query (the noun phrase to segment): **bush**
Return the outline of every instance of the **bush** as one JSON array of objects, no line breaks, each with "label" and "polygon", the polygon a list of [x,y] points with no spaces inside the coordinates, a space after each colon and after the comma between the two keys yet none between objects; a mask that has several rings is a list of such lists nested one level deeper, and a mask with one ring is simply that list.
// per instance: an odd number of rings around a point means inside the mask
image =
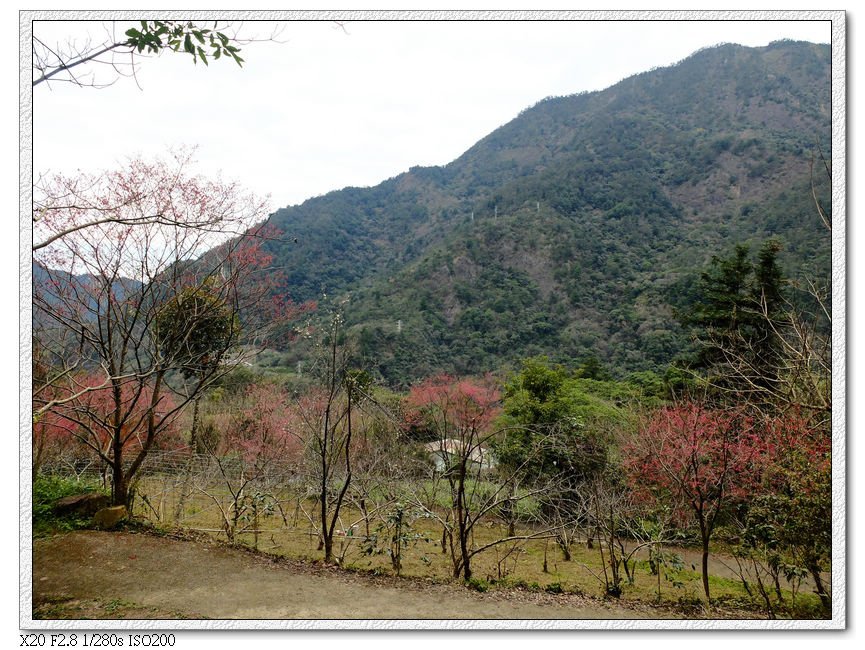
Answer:
[{"label": "bush", "polygon": [[72,515],[59,517],[54,514],[54,505],[57,500],[65,497],[88,492],[104,491],[99,485],[95,483],[54,476],[38,476],[33,482],[33,537],[43,536],[53,532],[74,530],[87,527],[91,523],[89,518],[83,518]]},{"label": "bush", "polygon": [[793,603],[789,613],[793,619],[806,620],[814,620],[830,618],[831,614],[826,612],[819,598],[816,594],[800,594]]},{"label": "bush", "polygon": [[466,586],[479,592],[484,592],[488,591],[490,587],[490,583],[486,580],[472,577],[466,581]]}]

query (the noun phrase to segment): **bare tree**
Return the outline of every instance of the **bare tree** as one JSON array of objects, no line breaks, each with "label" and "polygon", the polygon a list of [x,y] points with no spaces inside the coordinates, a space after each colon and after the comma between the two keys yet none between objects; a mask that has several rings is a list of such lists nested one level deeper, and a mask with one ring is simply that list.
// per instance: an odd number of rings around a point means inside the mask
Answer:
[{"label": "bare tree", "polygon": [[[408,399],[415,426],[420,421],[435,432],[437,439],[426,447],[437,462],[428,480],[418,485],[414,501],[442,526],[442,547],[449,547],[454,576],[469,580],[472,576],[471,559],[485,550],[510,542],[553,536],[553,528],[533,528],[521,534],[512,528],[507,535],[489,542],[475,544],[474,533],[481,521],[510,512],[520,505],[532,501],[552,488],[547,484],[534,485],[530,488],[521,487],[520,479],[524,473],[524,467],[496,467],[491,446],[492,440],[504,433],[493,424],[499,412],[499,393],[487,382],[459,381],[446,377],[436,377],[413,388]],[[443,501],[448,504],[443,508],[438,505]]]},{"label": "bare tree", "polygon": [[572,558],[571,550],[574,544],[583,539],[587,541],[591,538],[587,532],[590,513],[590,503],[585,484],[564,486],[555,492],[550,491],[542,495],[539,500],[539,520],[554,531],[555,541],[562,553],[562,561],[569,562]]},{"label": "bare tree", "polygon": [[664,553],[662,547],[671,541],[663,522],[656,521],[656,526],[647,526],[634,493],[615,472],[607,472],[593,478],[578,490],[583,496],[586,508],[587,526],[593,530],[602,565],[603,583],[605,595],[619,597],[626,582],[631,585],[635,582],[636,556],[643,549],[649,550],[649,561],[658,571],[658,595],[660,599],[660,565],[672,561],[671,555]]},{"label": "bare tree", "polygon": [[[275,385],[260,384],[249,386],[243,394],[233,398],[227,411],[214,418],[214,427],[218,433],[210,441],[202,441],[206,458],[211,464],[216,481],[208,480],[195,488],[210,498],[220,512],[223,528],[230,543],[236,543],[238,535],[249,531],[254,536],[254,547],[258,548],[260,520],[281,508],[276,494],[283,488],[285,473],[299,461],[299,445],[296,437],[291,434],[292,420],[286,392]],[[229,497],[226,504],[222,496],[227,490]],[[218,489],[214,491],[210,485],[216,485]]]},{"label": "bare tree", "polygon": [[364,536],[370,538],[373,525],[386,525],[396,503],[407,501],[406,485],[418,475],[418,459],[406,453],[406,447],[400,439],[399,423],[386,405],[380,403],[370,391],[363,390],[363,399],[359,406],[364,409],[368,423],[358,434],[355,442],[356,454],[352,483],[346,497],[360,513]]},{"label": "bare tree", "polygon": [[765,322],[770,333],[778,341],[778,352],[768,373],[765,365],[755,363],[756,356],[752,349],[753,343],[740,336],[734,341],[713,340],[713,344],[722,354],[722,362],[715,367],[713,385],[723,392],[728,384],[736,386],[734,397],[762,410],[787,409],[793,407],[816,413],[828,423],[831,416],[831,317],[828,288],[806,279],[805,292],[811,305],[809,310],[788,302],[784,311],[778,316],[771,316],[763,305],[755,305],[754,310]]},{"label": "bare tree", "polygon": [[297,400],[302,424],[298,433],[304,444],[308,457],[309,475],[315,486],[314,490],[318,503],[318,514],[319,548],[324,550],[326,563],[334,562],[334,538],[338,530],[345,532],[345,526],[337,528],[354,475],[354,459],[357,445],[356,436],[368,426],[369,418],[360,407],[366,398],[370,379],[367,374],[352,367],[352,351],[344,341],[343,316],[339,313],[333,313],[319,348],[319,358],[312,372],[318,372],[321,384]]}]

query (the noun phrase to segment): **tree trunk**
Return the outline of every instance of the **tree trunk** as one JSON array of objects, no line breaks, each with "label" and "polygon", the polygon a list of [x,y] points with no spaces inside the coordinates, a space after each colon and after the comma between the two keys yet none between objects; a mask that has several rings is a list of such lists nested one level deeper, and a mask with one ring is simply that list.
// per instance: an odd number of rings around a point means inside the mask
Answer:
[{"label": "tree trunk", "polygon": [[190,455],[182,471],[182,481],[179,487],[179,495],[174,510],[174,521],[179,524],[184,516],[186,501],[190,494],[190,490],[189,485],[192,478],[193,455]]},{"label": "tree trunk", "polygon": [[815,590],[820,600],[825,612],[831,612],[831,596],[827,591],[823,582],[821,574],[820,567],[814,564],[809,563],[807,568],[813,579],[815,584]]},{"label": "tree trunk", "polygon": [[200,422],[199,411],[201,395],[200,392],[193,401],[193,410],[192,421],[190,431],[190,447],[192,454],[198,454],[198,445],[197,436]]},{"label": "tree trunk", "polygon": [[708,570],[709,544],[712,528],[713,519],[707,520],[702,503],[700,503],[696,510],[701,535],[702,549],[701,568],[703,585],[707,606],[710,600],[709,575]]},{"label": "tree trunk", "polygon": [[466,460],[462,459],[460,466],[460,474],[458,478],[457,491],[457,519],[459,538],[462,569],[464,580],[469,580],[471,577],[470,558],[468,550],[468,538],[469,534],[467,505],[465,499]]},{"label": "tree trunk", "polygon": [[548,566],[548,557],[547,553],[548,549],[548,539],[546,539],[544,546],[544,551],[542,571],[546,574],[549,573]]},{"label": "tree trunk", "polygon": [[[328,534],[328,490],[327,479],[328,465],[326,456],[327,452],[327,447],[323,446],[321,453],[321,469],[322,475],[320,487],[320,514],[321,536],[319,546],[319,550],[324,549],[325,553],[324,559],[325,563],[330,563],[332,559],[332,539]],[[325,421],[324,445],[326,445],[327,441],[327,418]]]},{"label": "tree trunk", "polygon": [[257,552],[259,543],[259,524],[258,509],[258,505],[255,500],[253,503],[253,526],[254,548]]},{"label": "tree trunk", "polygon": [[708,565],[709,551],[709,539],[707,535],[704,535],[702,541],[702,560],[701,564],[702,570],[702,581],[707,603],[709,602],[710,597]]},{"label": "tree trunk", "polygon": [[515,520],[516,518],[514,510],[514,501],[512,500],[515,496],[515,488],[511,486],[511,492],[510,497],[503,502],[502,507],[502,515],[507,524],[507,536],[511,537],[515,536]]},{"label": "tree trunk", "polygon": [[121,410],[123,405],[120,384],[115,379],[112,383],[112,395],[114,412],[112,414],[112,454],[111,458],[112,480],[112,506],[126,505],[128,495],[127,478],[123,471],[123,444]]},{"label": "tree trunk", "polygon": [[112,465],[112,505],[116,506],[121,505],[127,506],[128,496],[128,489],[127,480],[123,473],[121,462],[116,460]]},{"label": "tree trunk", "polygon": [[572,556],[570,550],[570,545],[567,539],[563,536],[557,536],[557,542],[562,552],[563,557],[563,561],[567,562],[572,560]]},{"label": "tree trunk", "polygon": [[362,514],[365,528],[365,534],[368,539],[370,536],[370,523],[369,514],[367,510],[365,499],[362,498],[359,504],[360,510]]}]

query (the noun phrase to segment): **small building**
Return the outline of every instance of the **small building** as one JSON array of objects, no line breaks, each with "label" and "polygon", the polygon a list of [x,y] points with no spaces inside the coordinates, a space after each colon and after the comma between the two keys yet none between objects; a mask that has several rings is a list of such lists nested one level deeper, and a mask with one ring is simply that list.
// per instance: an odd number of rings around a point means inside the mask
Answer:
[{"label": "small building", "polygon": [[450,438],[425,444],[424,448],[434,462],[436,471],[443,472],[454,464],[462,456],[467,453],[470,469],[492,470],[495,465],[492,452],[483,446],[475,445],[466,450],[466,443],[460,440]]}]

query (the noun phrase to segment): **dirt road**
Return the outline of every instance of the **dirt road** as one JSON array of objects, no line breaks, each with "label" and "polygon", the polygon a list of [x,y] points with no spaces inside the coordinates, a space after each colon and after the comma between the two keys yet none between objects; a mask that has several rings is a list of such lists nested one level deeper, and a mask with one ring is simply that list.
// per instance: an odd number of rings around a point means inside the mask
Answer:
[{"label": "dirt road", "polygon": [[34,618],[129,618],[286,619],[624,619],[658,617],[656,612],[642,612],[574,596],[519,591],[476,593],[459,586],[354,574],[336,569],[272,559],[204,540],[187,541],[134,533],[82,531],[34,541],[33,574]]}]

